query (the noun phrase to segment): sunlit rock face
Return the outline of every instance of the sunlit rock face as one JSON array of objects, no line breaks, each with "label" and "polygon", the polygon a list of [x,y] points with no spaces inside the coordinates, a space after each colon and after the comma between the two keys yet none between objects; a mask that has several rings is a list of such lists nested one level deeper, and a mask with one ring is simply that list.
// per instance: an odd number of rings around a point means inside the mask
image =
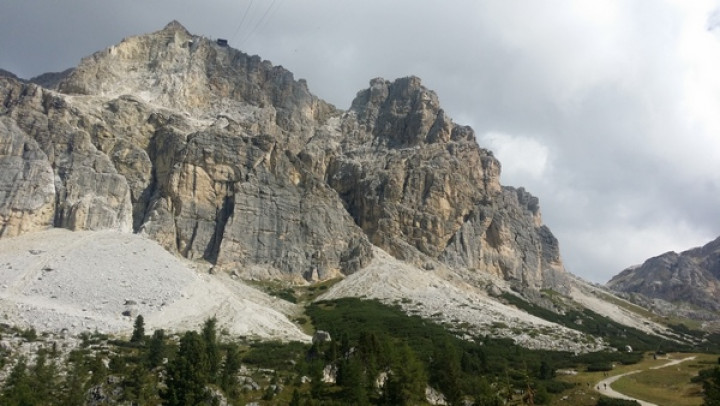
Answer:
[{"label": "sunlit rock face", "polygon": [[130,38],[84,59],[78,67],[46,81],[52,90],[8,77],[0,78],[0,193],[0,234],[10,236],[52,226],[74,229],[115,229],[144,233],[178,256],[211,261],[220,269],[252,272],[253,276],[323,279],[360,270],[372,260],[374,244],[398,258],[422,266],[438,262],[453,268],[494,274],[524,287],[537,288],[555,284],[564,273],[557,241],[542,223],[537,199],[524,190],[500,186],[500,165],[491,152],[479,147],[471,128],[455,124],[441,108],[436,94],[424,87],[416,76],[394,80],[372,79],[369,88],[359,92],[348,111],[340,110],[311,94],[304,82],[282,67],[190,33],[176,21],[157,32]]}]

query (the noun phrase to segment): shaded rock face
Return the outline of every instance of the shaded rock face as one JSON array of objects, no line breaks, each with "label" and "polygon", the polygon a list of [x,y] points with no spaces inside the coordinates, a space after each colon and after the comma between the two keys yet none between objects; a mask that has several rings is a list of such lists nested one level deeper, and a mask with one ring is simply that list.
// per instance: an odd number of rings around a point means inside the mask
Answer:
[{"label": "shaded rock face", "polygon": [[523,189],[504,187],[502,192],[491,204],[477,205],[463,225],[453,237],[442,255],[443,261],[456,267],[488,272],[516,282],[521,286],[534,287],[540,286],[558,288],[562,285],[563,266],[560,256],[558,242],[547,227],[541,224],[538,200]]},{"label": "shaded rock face", "polygon": [[55,193],[54,174],[46,156],[33,139],[27,136],[16,126],[14,122],[6,117],[0,117],[0,203],[0,226],[0,236],[13,236],[26,232],[39,230],[50,227],[53,223],[55,204]]},{"label": "shaded rock face", "polygon": [[614,277],[606,285],[617,292],[636,293],[674,303],[688,303],[706,310],[720,311],[720,303],[717,299],[720,294],[720,237],[702,247],[692,249],[681,253],[669,252],[647,260],[641,265],[629,268]]},{"label": "shaded rock face", "polygon": [[118,173],[108,156],[94,146],[90,135],[78,127],[78,121],[82,119],[74,109],[69,108],[62,97],[53,95],[34,84],[22,84],[14,80],[0,79],[0,98],[4,99],[0,145],[7,145],[0,153],[0,160],[8,167],[0,176],[5,198],[0,203],[0,216],[9,216],[9,221],[3,223],[0,228],[5,235],[12,235],[51,225],[72,229],[96,229],[115,228],[129,232],[131,224],[130,195],[126,179]]},{"label": "shaded rock face", "polygon": [[79,66],[49,81],[60,93],[9,78],[0,78],[0,165],[8,169],[0,174],[0,217],[3,235],[13,235],[49,226],[83,229],[111,228],[146,233],[171,251],[188,258],[209,260],[221,268],[237,270],[263,268],[266,275],[322,279],[359,270],[371,260],[373,243],[399,258],[421,264],[438,260],[448,265],[495,274],[528,287],[543,287],[548,273],[563,272],[557,241],[541,222],[537,199],[521,189],[504,188],[499,184],[500,165],[490,152],[478,146],[471,128],[455,125],[440,107],[437,96],[413,76],[391,82],[376,78],[358,94],[349,111],[340,111],[309,93],[306,84],[281,67],[189,33],[175,21],[156,33],[131,38],[84,59]]}]

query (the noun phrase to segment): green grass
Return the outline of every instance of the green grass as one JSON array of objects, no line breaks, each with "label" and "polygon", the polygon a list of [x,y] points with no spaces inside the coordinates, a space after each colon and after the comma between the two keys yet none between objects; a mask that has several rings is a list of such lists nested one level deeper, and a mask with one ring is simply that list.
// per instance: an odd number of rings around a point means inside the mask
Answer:
[{"label": "green grass", "polygon": [[[654,359],[649,352],[640,363],[632,365],[617,365],[608,375],[613,376],[636,370],[644,371],[620,379],[612,384],[612,388],[621,393],[661,405],[693,406],[702,404],[701,385],[691,382],[692,378],[697,375],[698,371],[717,365],[718,358],[716,354],[706,354],[676,353],[670,354],[671,359],[681,359],[696,355],[696,360],[687,361],[678,365],[649,371],[650,367],[665,365],[670,359]],[[556,398],[556,402],[550,404],[566,405],[571,404],[579,406],[595,406],[599,393],[592,388],[600,381],[606,378],[602,372],[588,372],[578,369],[578,374],[573,376],[564,376],[558,379],[577,385],[575,387],[564,392]],[[566,401],[559,401],[562,397],[566,397]]]},{"label": "green grass", "polygon": [[282,281],[278,280],[272,281],[244,281],[248,284],[271,295],[287,301],[293,303],[302,305],[310,303],[325,292],[331,287],[342,280],[342,278],[336,278],[308,285],[302,285],[287,281]]},{"label": "green grass", "polygon": [[[700,370],[708,367],[708,362],[717,363],[717,355],[703,354],[676,354],[674,358],[685,358],[692,355],[697,355],[696,360],[686,362],[676,365],[654,370],[648,370],[622,378],[612,385],[613,389],[625,394],[661,405],[695,406],[703,404],[701,384],[692,383],[691,379],[697,375]],[[663,363],[668,361],[663,359]]]}]

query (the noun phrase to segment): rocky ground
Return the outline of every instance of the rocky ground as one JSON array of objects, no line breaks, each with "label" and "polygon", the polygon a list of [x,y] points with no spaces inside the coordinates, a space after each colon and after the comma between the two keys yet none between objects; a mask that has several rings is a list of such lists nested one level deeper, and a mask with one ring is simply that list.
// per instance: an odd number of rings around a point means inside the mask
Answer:
[{"label": "rocky ground", "polygon": [[[432,319],[439,323],[446,323],[458,332],[469,336],[484,335],[510,338],[520,345],[531,348],[584,352],[600,350],[606,345],[601,340],[530,315],[512,306],[505,305],[488,294],[486,290],[470,285],[451,275],[442,275],[449,271],[443,269],[423,270],[395,259],[380,249],[376,249],[375,258],[368,267],[350,276],[334,286],[317,300],[326,300],[344,297],[359,297],[374,298],[390,304],[398,304],[409,313]],[[487,277],[487,286],[494,286],[496,290],[505,289],[503,281]]]},{"label": "rocky ground", "polygon": [[217,316],[219,327],[235,335],[276,339],[308,341],[309,337],[288,320],[287,315],[296,313],[292,304],[269,296],[226,275],[210,275],[204,262],[192,263],[173,256],[153,241],[139,235],[110,231],[88,232],[72,232],[60,229],[46,231],[0,240],[0,311],[5,322],[23,327],[32,327],[39,331],[80,333],[84,331],[123,334],[130,333],[136,315],[143,314],[148,330],[163,328],[174,332],[198,328],[206,318]]},{"label": "rocky ground", "polygon": [[[234,335],[275,339],[308,341],[309,337],[289,320],[302,313],[302,309],[291,303],[268,295],[223,272],[211,273],[209,264],[203,261],[192,262],[172,255],[155,242],[140,235],[110,231],[75,232],[59,229],[50,230],[0,240],[0,315],[8,324],[34,328],[40,332],[67,333],[98,332],[123,335],[129,334],[136,316],[142,313],[149,331],[160,327],[173,332],[198,328],[206,318],[216,316],[219,320],[219,327]],[[347,277],[329,290],[319,300],[343,297],[367,297],[399,305],[409,313],[423,316],[454,328],[461,335],[507,337],[526,347],[585,352],[604,348],[601,340],[530,315],[493,297],[503,291],[511,291],[503,280],[485,275],[471,284],[448,268],[436,263],[430,270],[421,269],[393,257],[376,247],[374,259],[367,267]],[[651,333],[655,326],[592,294],[592,287],[578,282],[570,293],[573,299],[599,313]]]}]

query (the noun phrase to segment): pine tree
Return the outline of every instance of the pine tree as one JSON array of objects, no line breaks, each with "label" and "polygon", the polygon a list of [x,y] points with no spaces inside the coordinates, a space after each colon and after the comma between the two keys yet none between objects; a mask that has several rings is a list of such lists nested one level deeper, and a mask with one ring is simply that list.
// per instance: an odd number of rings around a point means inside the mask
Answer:
[{"label": "pine tree", "polygon": [[72,351],[68,358],[69,365],[65,381],[65,392],[60,405],[63,406],[74,406],[82,404],[84,402],[88,372],[85,362],[84,355],[78,351]]},{"label": "pine tree", "polygon": [[208,381],[208,367],[207,354],[203,339],[197,332],[191,331],[185,333],[181,339],[178,354],[168,368],[166,384],[168,388],[160,394],[168,406],[179,406],[194,405],[208,399],[208,394],[206,388]]},{"label": "pine tree", "polygon": [[346,357],[349,355],[351,348],[348,334],[345,332],[343,332],[340,338],[340,345],[339,349],[340,353],[340,357]]},{"label": "pine tree", "polygon": [[96,353],[89,363],[89,369],[92,374],[90,377],[90,385],[92,386],[100,384],[104,381],[108,374],[108,369],[104,364],[102,355],[100,353]]},{"label": "pine tree", "polygon": [[216,382],[217,380],[221,358],[217,338],[216,325],[217,327],[217,319],[214,317],[206,320],[202,330],[202,336],[204,343],[207,357],[208,367],[208,377],[210,382]]},{"label": "pine tree", "polygon": [[167,350],[165,342],[165,337],[164,330],[158,329],[153,332],[153,334],[148,343],[146,362],[147,366],[151,369],[155,368],[161,365],[166,355]]},{"label": "pine tree", "polygon": [[538,374],[538,378],[542,380],[547,380],[551,379],[555,376],[555,372],[554,370],[546,360],[542,360],[540,366]]},{"label": "pine tree", "polygon": [[704,405],[709,406],[720,406],[720,368],[716,367],[708,379],[703,383],[704,395]]},{"label": "pine tree", "polygon": [[484,406],[499,406],[504,404],[504,402],[490,384],[484,376],[476,376],[469,382],[470,394],[473,396],[475,405]]},{"label": "pine tree", "polygon": [[48,362],[48,352],[45,348],[40,348],[37,354],[35,364],[32,369],[32,376],[31,387],[38,404],[47,405],[53,404],[58,388],[58,369],[54,359],[52,359]]},{"label": "pine tree", "polygon": [[237,382],[235,376],[241,365],[241,359],[239,350],[236,345],[230,345],[227,349],[220,379],[220,386],[227,395],[234,396],[237,389]]},{"label": "pine tree", "polygon": [[291,401],[289,405],[290,406],[299,406],[301,405],[301,401],[299,392],[298,391],[296,387],[293,392]]},{"label": "pine tree", "polygon": [[134,327],[130,341],[134,343],[140,343],[143,341],[145,336],[144,319],[142,315],[138,315],[135,320]]},{"label": "pine tree", "polygon": [[146,369],[139,365],[135,365],[129,372],[125,380],[124,400],[132,402],[141,405],[147,404],[149,396],[148,395],[148,387],[150,384],[150,378]]},{"label": "pine tree", "polygon": [[0,397],[0,404],[6,405],[29,406],[34,406],[37,400],[31,386],[31,380],[28,374],[26,361],[22,357],[13,368],[5,383],[5,386]]},{"label": "pine tree", "polygon": [[337,341],[334,340],[329,343],[328,347],[325,352],[325,361],[328,363],[334,363],[338,358],[338,346]]},{"label": "pine tree", "polygon": [[389,405],[397,405],[402,406],[425,402],[425,388],[427,384],[427,376],[423,364],[418,360],[416,355],[405,342],[398,349],[384,388],[383,403]]},{"label": "pine tree", "polygon": [[311,390],[310,390],[312,398],[317,398],[321,397],[324,388],[323,381],[323,372],[324,366],[322,362],[318,360],[310,362],[309,368],[309,372],[311,380]]},{"label": "pine tree", "polygon": [[343,399],[350,404],[357,405],[365,405],[369,404],[366,386],[366,376],[362,365],[357,357],[351,357],[341,362],[337,375],[341,377],[341,382],[337,382],[343,389]]},{"label": "pine tree", "polygon": [[449,341],[444,341],[435,348],[431,365],[431,369],[433,372],[433,380],[444,395],[450,405],[455,405],[460,403],[462,398],[461,381],[461,367],[460,358],[452,345]]}]

